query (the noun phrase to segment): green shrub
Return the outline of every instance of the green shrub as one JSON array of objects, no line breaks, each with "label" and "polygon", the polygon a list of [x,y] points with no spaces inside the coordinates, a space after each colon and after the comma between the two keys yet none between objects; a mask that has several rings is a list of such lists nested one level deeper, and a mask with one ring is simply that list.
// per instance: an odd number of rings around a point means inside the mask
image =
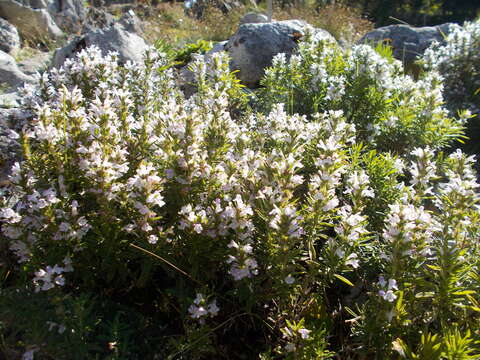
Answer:
[{"label": "green shrub", "polygon": [[479,123],[480,105],[480,21],[474,22],[467,22],[462,26],[451,24],[451,31],[446,37],[444,46],[438,43],[434,43],[426,52],[422,60],[428,70],[435,70],[443,77],[444,93],[447,108],[454,114],[461,110],[467,109],[475,117],[469,121],[466,134],[470,139],[463,148],[470,153],[480,154],[480,147],[478,144],[480,140],[480,127]]},{"label": "green shrub", "polygon": [[[478,194],[471,159],[459,152],[444,157],[440,150],[450,137],[461,132],[461,123],[447,117],[435,85],[410,81],[395,72],[400,65],[381,58],[362,46],[346,54],[326,43],[306,43],[288,65],[279,57],[265,79],[266,90],[256,99],[263,112],[245,108],[246,99],[237,80],[228,70],[228,59],[217,53],[208,65],[198,60],[192,65],[199,91],[188,99],[178,90],[168,57],[150,50],[144,64],[117,65],[115,56],[101,57],[98,49],[83,50],[78,58],[43,76],[41,87],[26,100],[34,115],[19,134],[4,130],[23,155],[11,170],[10,183],[2,188],[0,203],[3,272],[0,303],[3,355],[44,359],[253,359],[413,358],[445,359],[478,357],[480,353],[478,326],[480,303]],[[277,74],[278,85],[273,84],[272,75]],[[399,121],[386,123],[395,114]]]},{"label": "green shrub", "polygon": [[404,74],[400,61],[395,60],[380,46],[376,51],[367,45],[354,46],[346,52],[334,44],[329,44],[322,41],[307,41],[299,46],[298,54],[292,56],[287,65],[287,59],[281,55],[274,58],[273,66],[268,70],[262,83],[263,87],[260,101],[266,112],[277,103],[286,103],[289,114],[298,113],[310,116],[315,113],[332,109],[342,110],[348,122],[355,124],[360,140],[380,150],[393,151],[400,154],[410,152],[414,147],[427,145],[437,148],[449,143],[452,138],[461,134],[461,122],[448,117],[446,110],[442,106],[442,87],[437,74],[428,72],[422,80],[416,81]]}]

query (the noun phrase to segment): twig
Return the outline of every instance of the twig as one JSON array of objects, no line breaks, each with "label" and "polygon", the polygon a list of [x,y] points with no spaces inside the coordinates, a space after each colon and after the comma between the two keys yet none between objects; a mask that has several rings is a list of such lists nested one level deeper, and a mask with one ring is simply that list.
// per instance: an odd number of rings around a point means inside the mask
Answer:
[{"label": "twig", "polygon": [[411,26],[411,25],[404,21],[399,19],[392,16],[389,16],[389,18],[394,20],[400,23]]},{"label": "twig", "polygon": [[129,245],[150,255],[162,261],[170,266],[179,272],[198,284],[203,285],[199,281],[195,279],[187,273],[176,266],[164,258],[156,254],[136,245],[132,243],[129,244]]}]

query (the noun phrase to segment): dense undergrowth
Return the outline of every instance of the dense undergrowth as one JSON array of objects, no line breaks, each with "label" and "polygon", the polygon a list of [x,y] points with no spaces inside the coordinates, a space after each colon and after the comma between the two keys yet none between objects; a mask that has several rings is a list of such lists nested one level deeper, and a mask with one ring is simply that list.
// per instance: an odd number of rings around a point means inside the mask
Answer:
[{"label": "dense undergrowth", "polygon": [[427,70],[434,70],[438,72],[442,75],[446,105],[450,112],[454,114],[462,110],[467,110],[472,114],[476,116],[470,120],[467,129],[466,134],[470,140],[461,147],[467,152],[474,154],[480,154],[480,126],[479,124],[480,106],[480,22],[478,19],[476,22],[466,22],[462,27],[455,24],[451,25],[451,32],[446,38],[446,45],[434,44],[426,53],[422,62]]},{"label": "dense undergrowth", "polygon": [[463,132],[468,113],[452,114],[444,107],[439,73],[427,72],[417,82],[404,75],[400,63],[392,59],[387,49],[356,46],[344,51],[335,44],[308,39],[288,62],[280,54],[264,77],[262,90],[248,94],[228,70],[228,59],[217,53],[208,65],[197,59],[192,66],[199,91],[187,100],[178,88],[173,65],[175,59],[152,48],[143,64],[117,65],[115,55],[102,57],[98,49],[87,49],[61,69],[44,74],[40,89],[31,89],[24,102],[34,115],[21,131],[2,129],[22,157],[13,167],[9,183],[1,188],[0,219],[2,226],[1,308],[1,350],[5,358],[53,359],[477,359],[480,355],[479,209],[474,159],[458,151],[445,154],[441,151]]}]

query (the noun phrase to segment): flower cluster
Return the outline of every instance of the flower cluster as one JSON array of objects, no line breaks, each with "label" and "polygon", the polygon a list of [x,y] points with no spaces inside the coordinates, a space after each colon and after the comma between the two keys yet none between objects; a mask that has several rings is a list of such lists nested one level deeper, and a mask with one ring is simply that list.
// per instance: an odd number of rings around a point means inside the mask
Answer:
[{"label": "flower cluster", "polygon": [[476,91],[480,86],[480,78],[477,76],[480,69],[480,57],[478,53],[478,49],[480,45],[480,21],[474,22],[465,22],[462,26],[455,24],[451,24],[449,34],[445,37],[443,45],[435,41],[426,51],[423,58],[426,68],[430,69],[434,69],[440,73],[443,78],[445,89],[445,97],[450,111],[467,110],[475,114],[480,113],[480,102]]},{"label": "flower cluster", "polygon": [[397,283],[395,279],[390,279],[386,281],[383,276],[380,276],[377,284],[380,288],[379,292],[378,290],[378,295],[385,300],[389,302],[393,302],[397,299],[397,295],[395,295],[394,291],[399,289],[398,288]]},{"label": "flower cluster", "polygon": [[194,319],[198,319],[202,320],[208,316],[213,317],[217,315],[219,311],[219,307],[217,305],[216,300],[210,301],[212,302],[207,303],[207,300],[202,293],[198,293],[192,304],[188,309],[190,316]]},{"label": "flower cluster", "polygon": [[57,285],[62,287],[65,283],[65,279],[62,274],[66,272],[72,272],[73,268],[71,264],[71,260],[69,258],[65,258],[63,262],[65,266],[63,267],[56,265],[56,264],[52,267],[48,266],[44,269],[40,269],[35,272],[35,277],[33,278],[33,282],[35,286],[35,292],[42,291],[46,291],[51,289]]},{"label": "flower cluster", "polygon": [[398,152],[407,153],[417,146],[438,146],[449,142],[451,133],[460,134],[462,129],[462,121],[449,119],[447,111],[443,106],[441,77],[435,72],[429,72],[418,82],[404,74],[400,61],[382,55],[368,45],[356,45],[348,50],[342,50],[334,44],[319,39],[310,39],[299,45],[298,55],[287,64],[282,54],[273,60],[273,66],[267,70],[263,81],[262,98],[263,106],[270,111],[278,102],[288,104],[290,113],[299,113],[312,117],[319,111],[342,110],[351,123],[356,125],[358,138],[368,144],[381,149],[394,149]]},{"label": "flower cluster", "polygon": [[[246,342],[245,334],[262,331],[277,355],[302,359],[333,357],[330,347],[343,357],[358,357],[358,343],[366,357],[392,358],[392,342],[408,333],[413,345],[419,332],[439,331],[443,339],[451,322],[470,332],[478,322],[478,273],[479,197],[473,158],[458,151],[444,157],[438,150],[459,131],[460,122],[448,118],[442,105],[441,86],[431,72],[419,81],[404,76],[400,64],[363,45],[344,50],[324,41],[306,41],[289,61],[280,55],[266,74],[265,87],[251,96],[249,105],[224,56],[216,54],[207,65],[198,59],[190,68],[195,72],[197,92],[187,98],[181,91],[165,56],[150,49],[143,64],[118,65],[114,54],[102,58],[98,49],[84,49],[76,60],[68,60],[64,68],[42,75],[42,84],[25,99],[33,115],[23,128],[6,132],[23,156],[9,160],[13,164],[7,183],[0,192],[0,223],[9,281],[0,305],[21,291],[41,300],[50,313],[38,313],[40,327],[49,339],[34,340],[28,331],[12,331],[28,338],[25,344],[42,344],[36,351],[61,358],[48,344],[65,338],[60,324],[68,328],[68,341],[83,348],[82,358],[92,357],[84,338],[108,338],[113,348],[118,334],[126,345],[151,331],[149,324],[164,322],[160,335],[127,352],[122,345],[115,348],[121,358],[150,357],[154,350],[163,358],[192,348],[202,357],[218,357],[217,349],[230,349],[232,335]],[[76,318],[109,324],[90,335],[87,325],[76,331]],[[217,299],[221,299],[223,323],[219,324]],[[119,307],[139,316],[117,315]],[[337,326],[336,319],[347,319],[351,326]],[[258,359],[257,348],[246,356]]]}]

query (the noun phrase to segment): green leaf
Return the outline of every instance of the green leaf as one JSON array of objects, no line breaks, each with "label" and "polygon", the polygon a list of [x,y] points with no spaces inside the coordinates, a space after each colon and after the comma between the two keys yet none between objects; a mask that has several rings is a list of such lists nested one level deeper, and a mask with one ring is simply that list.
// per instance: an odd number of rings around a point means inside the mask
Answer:
[{"label": "green leaf", "polygon": [[415,298],[430,298],[434,296],[436,294],[433,292],[421,292],[416,294],[415,293]]},{"label": "green leaf", "polygon": [[452,295],[460,296],[463,295],[467,295],[476,294],[476,291],[470,290],[465,290],[463,291],[453,292]]},{"label": "green leaf", "polygon": [[347,279],[341,275],[337,274],[334,274],[334,276],[340,280],[348,285],[353,287],[355,285],[352,283]]}]

